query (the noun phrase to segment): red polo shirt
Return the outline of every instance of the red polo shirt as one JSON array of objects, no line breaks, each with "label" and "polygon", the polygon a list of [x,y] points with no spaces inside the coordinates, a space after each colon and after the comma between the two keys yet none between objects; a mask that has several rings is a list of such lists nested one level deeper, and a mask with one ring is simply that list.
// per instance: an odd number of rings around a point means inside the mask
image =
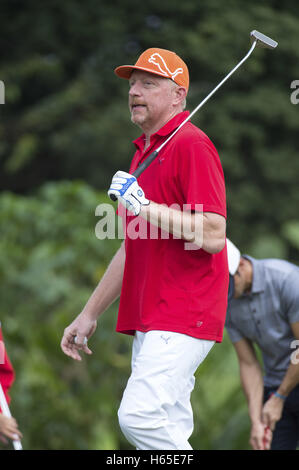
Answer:
[{"label": "red polo shirt", "polygon": [[[4,348],[3,338],[1,328],[1,323],[0,325],[0,349],[1,347],[0,354],[0,382],[2,386],[5,395],[8,403],[10,402],[10,398],[8,394],[8,390],[11,386],[14,380],[14,371],[6,352]],[[1,406],[0,408],[0,413],[1,411]]]},{"label": "red polo shirt", "polygon": [[[137,330],[144,332],[151,330],[163,330],[179,332],[198,338],[213,340],[221,343],[226,313],[228,285],[228,270],[226,248],[216,254],[209,254],[202,249],[187,250],[185,241],[168,234],[168,240],[160,229],[156,229],[142,218],[133,216],[128,212],[124,219],[126,259],[116,331],[132,335]],[[178,132],[161,151],[156,159],[139,177],[138,181],[148,199],[169,206],[175,204],[181,209],[188,203],[190,209],[216,213],[226,217],[226,202],[224,176],[218,153],[209,138],[189,121]],[[136,151],[131,164],[130,173],[177,128],[190,113],[184,112],[177,115],[151,137],[150,147],[144,152],[144,134],[135,141]],[[119,214],[123,216],[125,211],[120,205]]]}]

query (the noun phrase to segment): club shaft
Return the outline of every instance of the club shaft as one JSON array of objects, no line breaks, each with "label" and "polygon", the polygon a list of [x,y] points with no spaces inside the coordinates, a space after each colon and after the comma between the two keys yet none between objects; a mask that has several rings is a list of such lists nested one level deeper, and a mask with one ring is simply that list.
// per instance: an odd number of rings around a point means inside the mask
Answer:
[{"label": "club shaft", "polygon": [[181,128],[186,122],[190,120],[193,115],[208,101],[212,96],[228,79],[242,64],[246,61],[253,51],[257,43],[257,40],[255,40],[247,54],[244,57],[224,78],[204,99],[190,114],[166,140],[162,143],[160,147],[157,148],[156,152],[159,153],[160,151],[169,141]]},{"label": "club shaft", "polygon": [[[3,415],[9,418],[11,418],[12,417],[10,411],[1,383],[0,386],[0,404]],[[15,450],[22,450],[22,446],[20,440],[13,440],[13,445]]]}]

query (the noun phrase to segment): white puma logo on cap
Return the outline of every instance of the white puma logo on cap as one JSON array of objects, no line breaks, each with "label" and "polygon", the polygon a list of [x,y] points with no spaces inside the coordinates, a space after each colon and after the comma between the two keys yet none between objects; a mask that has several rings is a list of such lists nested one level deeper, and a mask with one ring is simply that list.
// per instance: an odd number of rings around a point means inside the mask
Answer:
[{"label": "white puma logo on cap", "polygon": [[147,60],[151,63],[155,65],[159,68],[160,72],[167,76],[170,76],[172,80],[179,74],[183,73],[183,69],[180,67],[178,68],[173,72],[170,71],[165,61],[162,56],[158,53],[155,53],[151,55],[151,57]]}]

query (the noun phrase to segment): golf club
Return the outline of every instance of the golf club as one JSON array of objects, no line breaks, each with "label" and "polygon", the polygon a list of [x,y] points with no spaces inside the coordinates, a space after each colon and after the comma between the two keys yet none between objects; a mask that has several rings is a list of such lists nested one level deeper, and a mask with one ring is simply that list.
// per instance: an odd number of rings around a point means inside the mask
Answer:
[{"label": "golf club", "polygon": [[270,427],[268,426],[266,426],[264,431],[263,444],[264,450],[266,450],[267,440],[267,434],[269,433],[270,429]]},{"label": "golf club", "polygon": [[[273,49],[278,45],[278,43],[265,35],[255,30],[250,32],[251,47],[248,52],[244,57],[205,98],[190,114],[178,127],[156,150],[152,152],[144,162],[134,171],[133,175],[138,178],[141,174],[152,162],[158,155],[162,149],[174,136],[182,127],[185,123],[189,121],[194,114],[207,102],[210,98],[228,79],[248,58],[254,50],[256,46],[261,47]],[[117,197],[113,194],[111,194],[110,197],[113,201],[117,201]]]},{"label": "golf club", "polygon": [[[2,411],[3,415],[9,418],[11,418],[12,417],[6,400],[3,389],[1,383],[0,384],[0,404]],[[23,450],[22,448],[21,441],[19,440],[13,440],[13,445],[15,450]]]}]

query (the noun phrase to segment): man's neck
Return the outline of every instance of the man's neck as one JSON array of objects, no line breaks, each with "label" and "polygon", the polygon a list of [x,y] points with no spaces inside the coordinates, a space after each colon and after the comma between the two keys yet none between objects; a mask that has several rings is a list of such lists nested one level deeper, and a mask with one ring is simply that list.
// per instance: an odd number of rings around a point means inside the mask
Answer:
[{"label": "man's neck", "polygon": [[180,110],[176,110],[165,120],[163,122],[149,128],[145,127],[141,127],[145,135],[145,145],[144,150],[146,150],[150,145],[150,141],[151,135],[155,134],[157,132],[163,127],[172,119],[178,114],[182,112],[183,111],[181,108]]}]

